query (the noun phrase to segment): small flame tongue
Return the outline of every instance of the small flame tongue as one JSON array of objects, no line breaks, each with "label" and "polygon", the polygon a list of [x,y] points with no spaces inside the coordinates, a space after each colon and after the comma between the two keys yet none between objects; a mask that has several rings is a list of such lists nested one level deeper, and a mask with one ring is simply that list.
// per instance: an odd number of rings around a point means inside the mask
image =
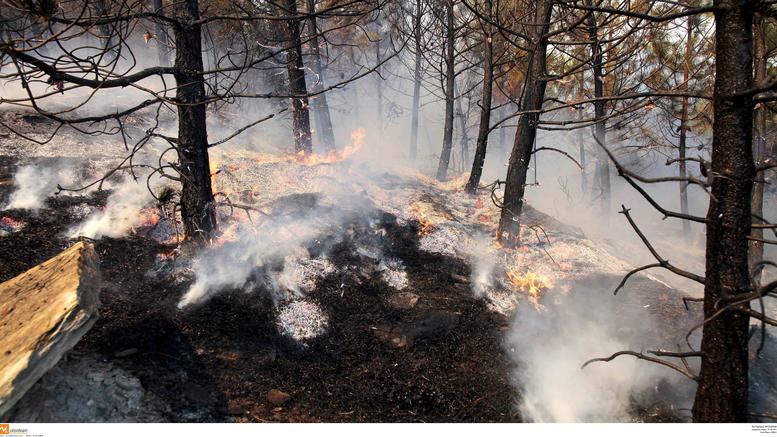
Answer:
[{"label": "small flame tongue", "polygon": [[209,158],[209,166],[211,182],[211,188],[215,193],[217,184],[217,174],[221,172],[220,166],[219,164],[219,160],[212,155]]},{"label": "small flame tongue", "polygon": [[432,222],[422,215],[418,209],[414,208],[414,210],[416,213],[416,219],[420,225],[420,229],[418,233],[419,236],[423,236],[428,235],[434,230],[434,226]]},{"label": "small flame tongue", "polygon": [[541,307],[539,300],[547,289],[553,286],[550,279],[545,276],[530,271],[523,274],[508,270],[507,269],[506,274],[510,282],[519,289],[527,293],[533,306],[538,309]]},{"label": "small flame tongue", "polygon": [[138,225],[135,227],[141,228],[145,228],[152,227],[158,224],[160,217],[158,211],[153,208],[145,208],[139,212]]},{"label": "small flame tongue", "polygon": [[419,224],[420,228],[418,235],[421,236],[426,236],[431,234],[436,228],[435,223],[436,215],[437,215],[433,205],[422,201],[419,201],[412,203],[411,208],[413,212],[413,215]]},{"label": "small flame tongue", "polygon": [[366,132],[362,127],[351,133],[351,142],[341,150],[331,150],[325,154],[318,154],[314,153],[306,154],[302,151],[295,156],[297,162],[303,165],[312,166],[322,164],[331,164],[344,161],[359,151],[363,145]]}]

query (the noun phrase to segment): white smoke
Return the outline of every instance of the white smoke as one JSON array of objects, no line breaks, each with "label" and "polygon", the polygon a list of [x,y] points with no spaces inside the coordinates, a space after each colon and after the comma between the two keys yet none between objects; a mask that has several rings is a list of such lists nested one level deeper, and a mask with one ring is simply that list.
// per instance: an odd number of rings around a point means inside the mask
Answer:
[{"label": "white smoke", "polygon": [[[631,308],[630,304],[617,307],[609,290],[595,290],[591,287],[573,286],[568,295],[544,302],[546,310],[538,311],[527,305],[520,306],[508,339],[509,349],[516,363],[515,381],[521,391],[520,410],[525,420],[540,422],[618,422],[635,420],[630,413],[631,400],[645,397],[664,378],[685,389],[683,377],[659,365],[624,356],[605,363],[595,362],[582,369],[581,365],[592,358],[605,357],[622,350],[645,350],[657,346],[647,333],[652,322],[643,307]],[[689,405],[691,399],[679,399]]]},{"label": "white smoke", "polygon": [[491,248],[491,241],[485,237],[481,237],[474,242],[471,249],[471,277],[470,275],[471,288],[476,297],[483,297],[488,289],[494,288],[494,274],[497,263],[494,252]]},{"label": "white smoke", "polygon": [[50,196],[55,194],[58,184],[64,185],[72,183],[75,179],[72,171],[59,166],[28,165],[20,168],[15,174],[14,179],[15,190],[10,197],[8,203],[2,209],[22,209],[37,210],[43,207],[46,199]]},{"label": "white smoke", "polygon": [[81,236],[96,239],[103,237],[119,237],[125,235],[143,219],[139,212],[151,202],[153,198],[144,182],[146,178],[140,178],[139,181],[128,180],[121,184],[117,185],[107,200],[106,207],[93,213],[67,233],[70,238]]},{"label": "white smoke", "polygon": [[[323,236],[341,234],[343,226],[348,218],[357,216],[367,202],[357,203],[350,198],[336,197],[327,201],[327,205],[320,205],[301,214],[267,218],[257,225],[239,224],[234,240],[206,249],[195,262],[194,267],[196,274],[195,282],[184,295],[179,303],[179,308],[203,302],[224,289],[249,287],[259,271],[268,275],[279,261],[283,260],[283,270],[260,279],[273,290],[288,293],[288,297],[299,297],[313,287],[308,282],[333,271],[332,265],[325,258],[309,259],[304,246]],[[274,296],[277,300],[285,296]]]}]

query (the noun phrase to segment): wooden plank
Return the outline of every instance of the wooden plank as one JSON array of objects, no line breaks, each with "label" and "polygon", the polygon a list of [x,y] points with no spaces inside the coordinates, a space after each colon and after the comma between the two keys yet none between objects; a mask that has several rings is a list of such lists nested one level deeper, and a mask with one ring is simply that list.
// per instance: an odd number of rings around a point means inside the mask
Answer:
[{"label": "wooden plank", "polygon": [[79,242],[55,257],[0,285],[0,417],[6,414],[11,408],[37,380],[56,364],[65,352],[71,349],[93,325],[98,316],[100,282],[98,258],[91,243]]}]

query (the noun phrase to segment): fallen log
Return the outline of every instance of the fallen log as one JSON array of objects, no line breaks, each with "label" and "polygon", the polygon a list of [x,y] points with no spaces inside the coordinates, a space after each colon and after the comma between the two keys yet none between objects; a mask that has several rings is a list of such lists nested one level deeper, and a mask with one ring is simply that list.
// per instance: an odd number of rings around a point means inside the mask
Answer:
[{"label": "fallen log", "polygon": [[0,285],[0,417],[4,416],[23,395],[74,346],[93,325],[98,316],[100,282],[98,258],[91,243],[79,242],[55,257]]}]

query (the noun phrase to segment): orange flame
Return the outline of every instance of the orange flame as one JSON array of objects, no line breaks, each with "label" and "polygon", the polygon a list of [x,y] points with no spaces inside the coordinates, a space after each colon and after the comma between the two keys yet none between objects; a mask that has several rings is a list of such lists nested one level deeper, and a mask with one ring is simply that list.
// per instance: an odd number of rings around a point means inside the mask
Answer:
[{"label": "orange flame", "polygon": [[313,166],[323,164],[330,164],[340,162],[345,160],[352,156],[360,150],[363,145],[366,132],[364,128],[359,128],[351,133],[351,142],[341,150],[332,150],[325,154],[319,154],[313,153],[309,154],[299,153],[295,156],[297,162],[307,166]]},{"label": "orange flame", "polygon": [[221,170],[218,160],[212,154],[209,158],[209,167],[211,182],[211,190],[216,192],[217,175]]},{"label": "orange flame", "polygon": [[136,228],[149,228],[155,226],[159,223],[160,217],[158,211],[154,208],[145,208],[140,211]]},{"label": "orange flame", "polygon": [[417,236],[422,236],[429,235],[435,228],[434,224],[427,216],[422,210],[421,206],[426,205],[422,203],[414,203],[411,207],[414,214],[416,221],[420,224],[420,229]]},{"label": "orange flame", "polygon": [[12,229],[14,232],[20,230],[25,227],[25,223],[23,221],[12,218],[12,217],[5,216],[0,219],[0,223],[5,227]]},{"label": "orange flame", "polygon": [[[331,164],[343,161],[349,158],[359,151],[363,145],[366,134],[365,129],[359,128],[351,133],[351,142],[340,150],[333,150],[326,154],[285,154],[285,155],[253,153],[248,157],[251,161],[224,162],[212,153],[209,157],[209,167],[212,191],[231,196],[235,193],[227,187],[218,187],[218,174],[224,172],[228,175],[241,169],[250,167],[252,160],[255,164],[296,163],[307,166],[313,166],[321,164]],[[219,244],[236,239],[236,228],[219,223],[221,228],[219,236],[212,243]],[[291,189],[299,184],[298,179],[291,174],[281,174],[277,176]],[[245,197],[244,203],[253,203],[252,191],[242,192],[237,193]],[[244,217],[240,213],[237,217]],[[221,221],[220,216],[216,219]]]},{"label": "orange flame", "polygon": [[515,286],[528,294],[530,300],[535,308],[540,308],[539,299],[548,288],[552,287],[552,281],[547,277],[530,271],[523,274],[508,270],[507,269],[506,274],[510,282]]},{"label": "orange flame", "polygon": [[434,225],[429,221],[424,218],[419,216],[417,219],[421,228],[418,233],[419,236],[423,236],[428,235],[434,230]]}]

